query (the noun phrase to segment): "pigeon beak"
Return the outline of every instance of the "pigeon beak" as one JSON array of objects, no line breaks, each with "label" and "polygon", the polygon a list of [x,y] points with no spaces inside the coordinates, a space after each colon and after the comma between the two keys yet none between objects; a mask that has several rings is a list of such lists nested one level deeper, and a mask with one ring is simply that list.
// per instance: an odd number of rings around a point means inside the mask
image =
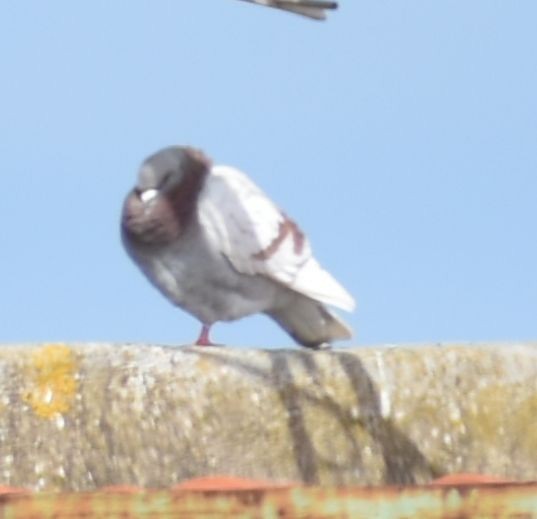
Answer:
[{"label": "pigeon beak", "polygon": [[158,190],[153,188],[149,189],[139,192],[139,196],[143,203],[147,203],[153,199],[158,195]]}]

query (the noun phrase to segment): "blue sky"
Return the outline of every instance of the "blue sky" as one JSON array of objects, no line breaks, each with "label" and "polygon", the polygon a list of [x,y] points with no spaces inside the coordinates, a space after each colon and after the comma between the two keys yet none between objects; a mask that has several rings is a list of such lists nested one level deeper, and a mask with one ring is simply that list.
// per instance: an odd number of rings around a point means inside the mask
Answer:
[{"label": "blue sky", "polygon": [[[357,333],[352,344],[536,339],[537,333],[537,209],[537,3],[533,0],[416,1],[392,2],[341,0],[341,8],[322,23],[232,0],[88,2],[20,0],[0,6],[0,102],[1,200],[0,341],[105,340],[183,344],[195,339],[200,329],[196,320],[170,305],[140,274],[121,248],[118,229],[120,208],[142,159],[162,146],[184,142],[204,149],[215,161],[241,167],[308,233],[317,257],[356,297],[359,309],[346,317]],[[293,342],[265,317],[256,317],[214,327],[214,339],[227,344],[285,346]]]}]

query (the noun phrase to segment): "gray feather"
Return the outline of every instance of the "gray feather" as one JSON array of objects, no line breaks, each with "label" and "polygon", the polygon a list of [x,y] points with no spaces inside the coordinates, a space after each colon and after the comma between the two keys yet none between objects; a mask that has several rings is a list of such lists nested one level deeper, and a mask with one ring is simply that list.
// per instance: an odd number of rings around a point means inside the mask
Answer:
[{"label": "gray feather", "polygon": [[337,9],[338,5],[337,2],[316,0],[242,0],[248,2],[284,10],[305,16],[317,20],[323,20],[327,17],[325,11]]}]

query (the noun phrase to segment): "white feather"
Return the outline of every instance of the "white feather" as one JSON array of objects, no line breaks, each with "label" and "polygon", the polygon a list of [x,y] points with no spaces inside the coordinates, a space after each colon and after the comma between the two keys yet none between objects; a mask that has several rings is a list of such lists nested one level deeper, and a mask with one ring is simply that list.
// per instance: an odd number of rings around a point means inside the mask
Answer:
[{"label": "white feather", "polygon": [[[305,238],[299,245],[293,232],[288,231],[278,247],[270,248],[281,233],[281,227],[286,221],[286,217],[270,199],[244,174],[238,170],[227,166],[213,166],[200,195],[199,204],[199,212],[201,223],[212,245],[224,255],[236,270],[244,274],[266,276],[312,299],[350,311],[354,309],[355,303],[351,295],[314,259],[309,242]],[[263,257],[262,251],[271,251]]]}]

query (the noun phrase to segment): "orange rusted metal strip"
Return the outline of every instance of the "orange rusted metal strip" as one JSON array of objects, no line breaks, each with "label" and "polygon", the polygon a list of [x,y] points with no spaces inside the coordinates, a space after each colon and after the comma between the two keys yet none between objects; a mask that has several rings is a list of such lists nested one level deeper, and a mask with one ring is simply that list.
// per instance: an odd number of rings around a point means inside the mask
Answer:
[{"label": "orange rusted metal strip", "polygon": [[8,519],[34,519],[78,517],[91,518],[103,517],[112,518],[226,517],[309,518],[338,518],[367,519],[380,517],[384,519],[420,518],[437,519],[460,517],[508,519],[537,519],[537,483],[509,484],[498,484],[426,487],[334,488],[301,487],[222,491],[195,491],[187,490],[145,491],[138,493],[115,492],[111,491],[73,494],[8,494],[0,497],[0,517]]}]

